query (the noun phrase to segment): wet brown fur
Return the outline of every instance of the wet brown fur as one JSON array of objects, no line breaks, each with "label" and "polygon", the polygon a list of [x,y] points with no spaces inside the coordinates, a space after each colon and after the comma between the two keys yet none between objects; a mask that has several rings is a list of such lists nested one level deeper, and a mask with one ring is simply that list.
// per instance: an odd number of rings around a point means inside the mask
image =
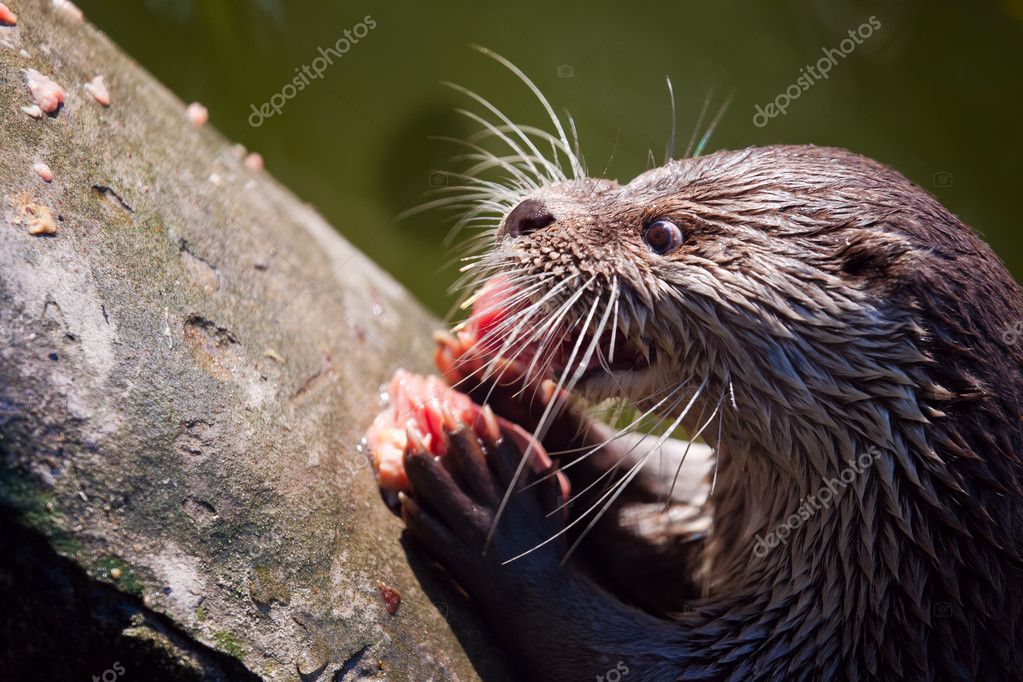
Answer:
[{"label": "wet brown fur", "polygon": [[[642,404],[651,391],[693,375],[707,383],[697,407],[722,410],[707,439],[716,449],[717,480],[712,494],[691,511],[710,520],[708,533],[674,535],[662,524],[659,538],[618,538],[627,512],[643,502],[646,471],[589,540],[587,579],[556,568],[542,551],[513,564],[472,563],[435,544],[434,553],[467,587],[508,645],[542,679],[593,679],[623,661],[633,679],[1013,679],[1023,666],[1023,338],[1007,342],[1023,315],[1023,292],[985,242],[927,193],[882,164],[841,149],[776,145],[671,162],[622,186],[610,181],[578,180],[545,186],[527,197],[545,204],[556,221],[528,235],[500,237],[489,259],[492,270],[561,277],[573,273],[595,282],[568,318],[580,318],[615,279],[622,290],[619,328],[634,341],[656,347],[656,370],[626,392]],[[786,541],[763,556],[754,555],[755,538],[771,532],[850,460],[865,452],[880,453],[830,505],[805,518]],[[685,230],[685,242],[673,253],[660,257],[643,244],[642,229],[654,218],[668,216]],[[584,417],[547,435],[548,449],[601,441]],[[676,572],[679,589],[659,608],[650,602],[651,590],[627,590],[629,575],[646,584]],[[603,452],[575,472],[574,489],[607,468],[615,457]],[[582,383],[583,396],[606,398],[609,388]],[[695,607],[676,614],[679,599],[695,590]],[[522,599],[501,598],[500,589],[515,589]]]}]

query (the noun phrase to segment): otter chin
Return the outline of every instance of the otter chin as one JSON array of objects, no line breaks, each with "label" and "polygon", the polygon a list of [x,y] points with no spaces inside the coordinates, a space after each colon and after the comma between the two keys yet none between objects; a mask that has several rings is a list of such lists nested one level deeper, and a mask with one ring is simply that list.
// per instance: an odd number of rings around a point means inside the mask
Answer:
[{"label": "otter chin", "polygon": [[[470,428],[453,419],[445,425],[453,449],[442,465],[413,445],[403,454],[411,491],[400,508],[409,531],[470,595],[498,638],[533,679],[592,680],[624,666],[636,680],[703,679],[1014,679],[1023,665],[1023,348],[1005,331],[1023,319],[1023,291],[988,245],[933,197],[887,166],[846,150],[805,145],[758,147],[670,161],[625,183],[588,178],[563,135],[551,137],[570,171],[529,158],[511,167],[509,183],[473,184],[478,207],[469,220],[492,214],[495,227],[467,268],[466,289],[476,293],[473,314],[456,334],[439,336],[438,368],[461,391],[534,436],[501,446],[459,436]],[[600,424],[582,399],[625,398],[636,413]],[[525,464],[542,447],[571,483],[568,500],[551,476]],[[673,440],[677,428],[685,427],[693,441]],[[490,168],[507,163],[492,154]]]}]

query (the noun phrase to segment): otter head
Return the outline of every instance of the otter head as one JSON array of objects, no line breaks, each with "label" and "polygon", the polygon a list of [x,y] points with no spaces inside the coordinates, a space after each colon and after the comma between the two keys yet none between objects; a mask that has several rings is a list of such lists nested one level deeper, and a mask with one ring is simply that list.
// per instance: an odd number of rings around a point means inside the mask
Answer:
[{"label": "otter head", "polygon": [[[596,399],[622,395],[649,406],[686,381],[690,396],[700,389],[704,401],[738,410],[747,426],[744,436],[793,438],[793,426],[827,427],[848,416],[850,406],[880,392],[890,404],[913,385],[907,374],[924,360],[915,344],[920,332],[911,308],[892,303],[912,275],[916,245],[899,227],[898,213],[905,212],[910,183],[883,179],[883,167],[845,151],[807,147],[772,147],[714,154],[706,157],[676,161],[638,176],[627,184],[589,179],[550,184],[524,196],[503,218],[486,265],[508,277],[516,290],[529,290],[518,307],[532,318],[518,329],[518,347],[557,349],[560,357],[551,363],[585,396]],[[886,416],[879,413],[857,428],[870,430],[870,442],[886,447],[892,443]],[[681,392],[660,405],[663,413],[685,405]]]}]

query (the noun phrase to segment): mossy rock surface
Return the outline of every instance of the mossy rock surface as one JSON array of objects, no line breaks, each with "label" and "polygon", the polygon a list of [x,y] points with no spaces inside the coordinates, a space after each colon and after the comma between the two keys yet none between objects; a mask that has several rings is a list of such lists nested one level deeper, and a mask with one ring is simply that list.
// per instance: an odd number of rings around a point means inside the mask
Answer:
[{"label": "mossy rock surface", "polygon": [[[15,679],[45,679],[47,671],[100,674],[116,661],[141,675],[146,661],[181,678],[344,679],[505,679],[503,662],[466,606],[415,549],[403,543],[401,523],[382,505],[358,441],[378,405],[379,388],[398,365],[428,371],[435,321],[397,284],[269,175],[245,168],[242,151],[209,126],[196,128],[186,121],[184,105],[87,23],[74,23],[39,1],[7,2],[20,17],[17,27],[0,27],[0,597],[5,601],[3,657]],[[21,110],[32,103],[23,70],[37,69],[62,85],[67,101],[55,115],[34,119]],[[57,232],[44,236],[29,235],[28,213],[42,206],[52,213]],[[38,628],[58,628],[42,640],[64,651],[47,658],[45,646],[34,646],[31,662],[18,645]],[[114,102],[102,108],[83,87],[102,73]],[[380,595],[381,584],[401,593],[401,606],[392,616]],[[32,169],[42,161],[55,177],[45,184]]]}]

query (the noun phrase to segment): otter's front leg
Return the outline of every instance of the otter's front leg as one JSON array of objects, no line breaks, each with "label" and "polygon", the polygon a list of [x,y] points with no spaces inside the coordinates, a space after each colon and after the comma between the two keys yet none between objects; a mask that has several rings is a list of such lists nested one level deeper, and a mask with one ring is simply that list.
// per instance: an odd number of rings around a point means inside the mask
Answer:
[{"label": "otter's front leg", "polygon": [[[628,669],[639,680],[676,679],[685,653],[679,628],[620,602],[586,578],[560,564],[565,551],[564,516],[558,509],[562,489],[554,477],[543,478],[532,470],[516,487],[485,553],[485,546],[502,494],[511,483],[523,452],[522,436],[492,420],[485,438],[478,439],[475,430],[448,417],[445,427],[447,450],[440,458],[429,453],[413,430],[403,461],[413,494],[401,496],[401,513],[409,531],[468,593],[500,640],[530,672],[530,679],[559,680],[595,680],[616,669],[621,676]],[[509,562],[505,562],[537,546],[536,550]]]}]

